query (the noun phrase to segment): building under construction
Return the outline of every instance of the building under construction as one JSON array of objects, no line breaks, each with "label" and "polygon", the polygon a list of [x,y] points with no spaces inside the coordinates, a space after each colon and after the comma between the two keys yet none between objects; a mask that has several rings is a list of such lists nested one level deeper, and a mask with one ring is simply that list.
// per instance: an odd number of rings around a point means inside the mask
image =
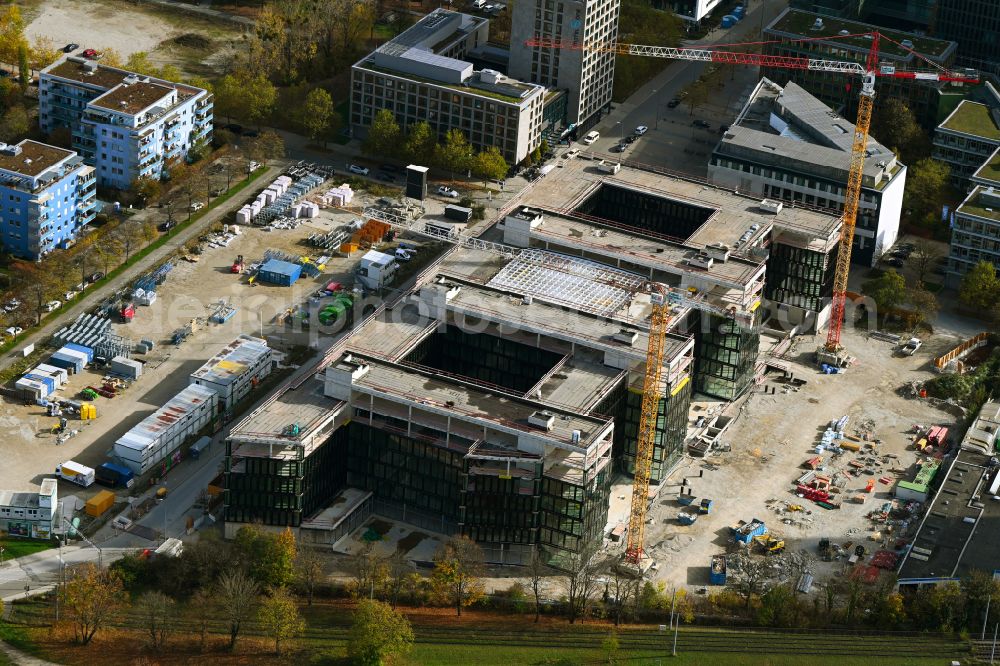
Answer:
[{"label": "building under construction", "polygon": [[[629,167],[610,173],[599,162],[572,158],[522,192],[493,224],[472,230],[477,239],[458,242],[423,272],[412,290],[391,299],[334,346],[312,374],[280,391],[233,429],[226,447],[226,534],[249,522],[320,530],[313,539],[336,541],[356,508],[446,534],[464,533],[482,544],[492,562],[521,562],[536,544],[555,567],[570,555],[600,543],[608,531],[611,478],[634,471],[651,310],[650,281],[669,286],[672,318],[665,348],[651,480],[654,493],[684,452],[692,396],[728,401],[743,395],[763,371],[758,359],[759,331],[768,315],[801,327],[824,321],[841,222],[832,216],[743,196],[702,183]],[[321,524],[315,518],[343,492],[360,499]]]}]

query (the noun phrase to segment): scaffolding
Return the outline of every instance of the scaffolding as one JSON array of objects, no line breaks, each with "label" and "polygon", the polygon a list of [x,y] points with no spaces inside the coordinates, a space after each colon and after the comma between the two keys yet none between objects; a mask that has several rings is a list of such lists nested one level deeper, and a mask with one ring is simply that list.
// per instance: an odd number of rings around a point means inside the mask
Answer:
[{"label": "scaffolding", "polygon": [[606,317],[610,316],[627,306],[633,294],[639,291],[645,282],[643,277],[590,261],[540,250],[524,249],[488,282],[487,287],[522,294]]}]

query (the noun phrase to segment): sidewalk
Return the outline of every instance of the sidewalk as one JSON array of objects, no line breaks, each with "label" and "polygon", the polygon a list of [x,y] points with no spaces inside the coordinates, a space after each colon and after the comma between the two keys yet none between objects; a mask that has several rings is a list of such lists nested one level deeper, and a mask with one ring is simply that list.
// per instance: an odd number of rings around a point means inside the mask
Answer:
[{"label": "sidewalk", "polygon": [[53,662],[46,661],[29,655],[0,640],[0,652],[3,652],[11,661],[19,666],[59,666]]}]

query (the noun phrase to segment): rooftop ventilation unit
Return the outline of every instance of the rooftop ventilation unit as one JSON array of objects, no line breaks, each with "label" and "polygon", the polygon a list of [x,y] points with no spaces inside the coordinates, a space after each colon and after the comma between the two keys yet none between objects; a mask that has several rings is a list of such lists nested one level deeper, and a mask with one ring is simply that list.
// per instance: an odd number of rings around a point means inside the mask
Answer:
[{"label": "rooftop ventilation unit", "polygon": [[98,68],[98,64],[96,62],[88,60],[88,61],[83,62],[84,73],[91,75],[96,72]]},{"label": "rooftop ventilation unit", "polygon": [[543,429],[547,431],[551,430],[554,424],[555,415],[548,411],[544,410],[534,412],[529,416],[528,421],[529,424]]},{"label": "rooftop ventilation unit", "polygon": [[0,143],[0,154],[8,156],[16,156],[20,154],[22,149],[20,145]]},{"label": "rooftop ventilation unit", "polygon": [[729,259],[731,251],[727,244],[720,243],[713,243],[706,246],[704,249],[705,254],[706,254],[714,259],[724,263]]},{"label": "rooftop ventilation unit", "polygon": [[914,43],[909,39],[905,39],[900,42],[901,46],[907,49],[908,49],[912,50],[914,47]]},{"label": "rooftop ventilation unit", "polygon": [[123,79],[122,83],[125,85],[131,85],[139,82],[139,77],[134,74],[130,74]]},{"label": "rooftop ventilation unit", "polygon": [[638,338],[638,332],[630,329],[619,329],[619,331],[613,335],[613,340],[632,346],[634,345]]},{"label": "rooftop ventilation unit", "polygon": [[764,199],[758,204],[758,208],[763,212],[767,214],[776,215],[782,210],[783,206],[782,202],[769,200],[770,199]]},{"label": "rooftop ventilation unit", "polygon": [[483,69],[480,73],[481,82],[489,84],[496,84],[502,82],[504,77],[502,73],[496,70],[490,69]]},{"label": "rooftop ventilation unit", "polygon": [[713,265],[714,261],[712,257],[705,253],[700,253],[688,260],[688,264],[694,266],[706,269],[710,269]]},{"label": "rooftop ventilation unit", "polygon": [[822,30],[824,27],[824,23],[822,18],[816,18],[814,23],[811,27],[811,30],[816,31]]}]

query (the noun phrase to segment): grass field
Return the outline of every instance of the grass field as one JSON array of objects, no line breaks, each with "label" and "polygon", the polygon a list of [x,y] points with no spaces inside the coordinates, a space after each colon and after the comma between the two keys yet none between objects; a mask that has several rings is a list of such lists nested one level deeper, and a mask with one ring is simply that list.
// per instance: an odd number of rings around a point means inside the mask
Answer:
[{"label": "grass field", "polygon": [[4,561],[14,558],[18,558],[47,550],[55,546],[49,542],[11,539],[0,541],[0,546],[3,550],[2,557]]},{"label": "grass field", "polygon": [[[801,633],[683,627],[678,636],[678,657],[671,657],[672,635],[649,626],[627,626],[617,631],[620,648],[614,656],[614,664],[667,664],[707,666],[811,665],[878,666],[947,664],[953,659],[966,660],[970,653],[968,643],[930,635],[883,634],[879,635],[837,635],[814,632]],[[409,665],[580,664],[608,663],[608,654],[602,646],[612,627],[595,623],[569,625],[563,619],[545,618],[535,626],[528,615],[503,616],[472,610],[458,619],[447,609],[415,609],[407,612],[414,627],[416,642],[404,663]],[[180,664],[211,660],[215,666],[243,664],[314,666],[345,664],[350,604],[323,600],[311,608],[302,608],[308,624],[305,634],[288,647],[288,655],[278,658],[271,654],[272,646],[252,624],[246,628],[235,653],[225,653],[225,626],[214,626],[205,655],[196,652],[197,639],[186,629],[181,627],[168,639],[169,647],[156,657],[156,664]],[[145,640],[140,619],[134,614],[124,617],[115,628],[99,633],[93,644],[84,648],[70,643],[67,629],[51,630],[48,626],[26,627],[0,624],[0,636],[26,652],[64,664],[128,663],[137,657]],[[52,608],[38,600],[17,606],[16,618],[41,625],[52,617]]]}]

